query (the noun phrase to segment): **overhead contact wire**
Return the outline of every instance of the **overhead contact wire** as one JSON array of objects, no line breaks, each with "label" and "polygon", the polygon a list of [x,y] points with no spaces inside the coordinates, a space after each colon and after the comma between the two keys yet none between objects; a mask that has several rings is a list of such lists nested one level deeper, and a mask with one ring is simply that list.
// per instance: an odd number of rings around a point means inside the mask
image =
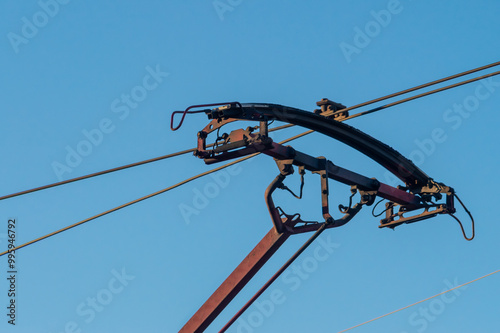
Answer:
[{"label": "overhead contact wire", "polygon": [[[64,231],[126,207],[170,190],[186,183],[247,159],[251,158],[260,153],[256,153],[234,161],[214,169],[190,178],[175,185],[141,198],[128,203],[74,224],[19,246],[11,251],[21,248],[52,236]],[[42,190],[78,181],[137,166],[177,156],[195,151],[197,149],[190,149],[178,152],[147,160],[87,175],[31,189],[0,197],[0,201],[10,198]],[[342,121],[378,111],[399,104],[462,85],[500,74],[500,71],[488,74],[434,90],[395,102],[350,116],[341,120]],[[500,62],[484,66],[476,69],[433,82],[441,82],[463,75],[469,74],[473,72],[494,66],[500,64]],[[286,143],[314,132],[314,130],[309,130],[282,141],[281,144]],[[373,101],[363,103],[349,109],[369,104]],[[275,130],[290,127],[290,124],[276,128]],[[2,252],[0,256],[4,255],[9,252]],[[416,90],[418,87],[410,88]],[[376,100],[380,100],[386,97],[384,97]]]},{"label": "overhead contact wire", "polygon": [[[391,103],[381,106],[365,111],[349,116],[343,119],[343,121],[355,118],[361,116],[376,112],[390,107],[404,103],[410,101],[423,97],[440,92],[460,86],[484,79],[490,77],[495,76],[500,74],[500,71],[495,72],[484,75],[478,77],[463,81],[447,86],[443,87],[430,91],[410,97]],[[327,116],[326,112],[324,115]]]},{"label": "overhead contact wire", "polygon": [[[127,203],[91,217],[68,226],[33,240],[23,244],[4,252],[0,253],[0,257],[8,253],[25,247],[63,232],[98,218],[117,211],[137,203],[174,189],[178,187],[194,180],[210,174],[256,156],[261,153],[256,153],[249,155],[218,167],[189,178],[169,187],[148,195]],[[281,145],[296,139],[313,132],[313,129],[304,133],[299,134],[280,142]]]},{"label": "overhead contact wire", "polygon": [[83,224],[119,210],[166,192],[199,178],[223,169],[240,162],[250,158],[256,154],[252,154],[216,168],[202,173],[182,181],[176,184],[161,190],[124,204],[101,213],[63,228],[28,242],[18,246],[8,251],[2,252],[0,253],[0,257],[8,253],[25,247],[58,234]]},{"label": "overhead contact wire", "polygon": [[[428,87],[467,75],[490,68],[495,67],[500,65],[500,61],[483,66],[463,72],[440,79],[436,80],[410,88],[391,94],[371,100],[345,108],[336,112],[344,112],[348,111],[372,104],[395,97]],[[294,126],[293,124],[289,124],[281,126],[269,130],[270,132]],[[335,112],[327,112],[322,115],[329,116]],[[355,117],[349,117],[343,120],[351,119]]]},{"label": "overhead contact wire", "polygon": [[[126,165],[119,167],[98,172],[87,175],[66,180],[7,195],[0,197],[0,201],[6,199],[15,197],[71,183],[122,170],[162,160],[192,152],[197,149],[193,148],[143,161]],[[500,61],[480,67],[464,72],[450,76],[411,88],[359,104],[340,110],[340,112],[344,112],[404,94],[453,79],[492,67],[500,65]],[[340,120],[338,121],[343,121],[371,113],[412,100],[455,87],[482,79],[491,76],[498,75],[500,72],[489,74],[473,79],[469,80],[428,92],[392,103],[359,113]],[[276,127],[268,130],[271,132],[295,126],[292,124],[288,124]],[[328,112],[323,114],[326,116],[333,114],[333,112]],[[301,136],[308,135],[311,131],[306,131]],[[211,144],[206,146],[208,147],[215,145]]]},{"label": "overhead contact wire", "polygon": [[166,159],[188,153],[193,151],[196,149],[189,149],[174,153],[150,159],[126,165],[102,171],[62,181],[50,184],[19,192],[3,196],[0,197],[0,201],[3,200],[23,195],[47,189],[54,187],[63,185],[78,181],[87,179],[106,174],[142,165]]},{"label": "overhead contact wire", "polygon": [[495,62],[488,65],[483,66],[463,72],[430,82],[411,88],[404,90],[388,95],[378,98],[362,103],[352,106],[340,111],[347,111],[358,108],[378,102],[391,98],[395,97],[411,92],[418,90],[437,84],[457,78],[493,67],[500,65],[500,60],[499,62]]}]

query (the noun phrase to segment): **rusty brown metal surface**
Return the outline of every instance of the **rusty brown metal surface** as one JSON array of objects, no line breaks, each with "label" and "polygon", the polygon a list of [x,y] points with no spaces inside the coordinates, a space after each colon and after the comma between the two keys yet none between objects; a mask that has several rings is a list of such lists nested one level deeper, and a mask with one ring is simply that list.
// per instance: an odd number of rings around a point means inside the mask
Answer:
[{"label": "rusty brown metal surface", "polygon": [[290,234],[285,232],[280,234],[273,227],[266,235],[210,297],[191,318],[179,332],[184,333],[203,332],[224,309],[241,290],[288,238]]}]

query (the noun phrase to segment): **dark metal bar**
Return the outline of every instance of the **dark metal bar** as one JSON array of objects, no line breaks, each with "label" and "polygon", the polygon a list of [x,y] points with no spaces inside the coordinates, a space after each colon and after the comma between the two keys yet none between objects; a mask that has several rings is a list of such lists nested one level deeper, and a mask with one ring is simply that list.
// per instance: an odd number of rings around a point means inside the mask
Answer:
[{"label": "dark metal bar", "polygon": [[375,190],[379,187],[380,183],[375,179],[366,177],[355,172],[346,169],[329,162],[329,169],[328,176],[333,179],[342,183],[349,185],[357,185],[360,189],[369,190]]},{"label": "dark metal bar", "polygon": [[[387,199],[402,205],[416,205],[420,203],[420,198],[412,194],[380,182],[375,179],[369,178],[354,172],[328,162],[328,177],[335,180],[348,185],[356,185],[363,189],[370,190],[378,190],[377,195],[382,198]],[[293,164],[298,166],[303,165],[308,171],[318,171],[322,170],[320,163],[320,159],[316,158],[304,153],[297,151],[290,147],[286,147],[277,143],[272,143],[272,148],[262,152],[277,159],[293,159]]]},{"label": "dark metal bar", "polygon": [[420,198],[412,194],[399,189],[395,188],[381,182],[380,184],[377,195],[383,198],[397,203],[401,205],[418,205],[420,202]]},{"label": "dark metal bar", "polygon": [[[402,205],[416,205],[420,203],[420,198],[412,194],[380,182],[375,179],[364,176],[336,165],[328,160],[328,177],[344,184],[352,186],[355,185],[361,189],[378,191],[377,195],[382,198],[395,202]],[[204,160],[208,164],[219,162],[257,152],[261,152],[278,160],[293,160],[293,164],[297,166],[303,166],[307,171],[317,172],[325,169],[320,159],[296,150],[291,147],[272,142],[270,145],[258,144],[253,144],[246,148],[220,155],[214,158],[208,158]]]},{"label": "dark metal bar", "polygon": [[279,233],[283,232],[283,224],[281,220],[280,216],[276,208],[272,198],[272,194],[279,186],[283,184],[283,180],[286,179],[284,175],[280,174],[275,178],[267,188],[265,192],[266,205],[272,218],[273,223],[276,230]]},{"label": "dark metal bar", "polygon": [[348,212],[340,219],[335,220],[331,223],[326,223],[326,222],[314,224],[310,224],[304,225],[297,227],[291,228],[291,233],[298,234],[308,232],[316,231],[321,228],[324,224],[326,229],[339,227],[344,225],[351,221],[354,216],[362,209],[363,204],[358,203],[354,207],[350,208]]}]

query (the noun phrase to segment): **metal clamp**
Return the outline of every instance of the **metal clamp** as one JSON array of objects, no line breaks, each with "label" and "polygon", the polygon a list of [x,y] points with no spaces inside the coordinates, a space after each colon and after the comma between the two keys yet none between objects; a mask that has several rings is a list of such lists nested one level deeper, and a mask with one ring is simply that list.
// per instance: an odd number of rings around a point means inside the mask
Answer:
[{"label": "metal clamp", "polygon": [[321,170],[312,172],[320,175],[321,185],[322,210],[322,212],[325,222],[329,223],[333,222],[333,218],[329,212],[329,195],[328,172],[328,166],[329,164],[325,157],[320,156],[322,157],[318,157],[319,162]]}]

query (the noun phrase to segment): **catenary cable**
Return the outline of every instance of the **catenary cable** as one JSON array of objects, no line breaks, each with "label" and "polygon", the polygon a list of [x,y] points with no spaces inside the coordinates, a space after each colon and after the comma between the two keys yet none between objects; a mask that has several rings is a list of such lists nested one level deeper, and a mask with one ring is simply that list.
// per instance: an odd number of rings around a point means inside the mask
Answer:
[{"label": "catenary cable", "polygon": [[106,174],[146,164],[166,159],[188,153],[193,151],[196,149],[189,149],[174,153],[150,159],[126,165],[102,171],[66,180],[50,184],[19,192],[3,196],[0,197],[0,201],[3,200],[23,195],[47,189],[54,187],[63,185],[82,180],[87,179]]},{"label": "catenary cable", "polygon": [[[0,201],[11,198],[55,187],[79,181],[122,170],[151,163],[154,162],[174,157],[193,152],[197,149],[196,148],[189,149],[173,153],[150,159],[110,169],[74,178],[38,187],[31,189],[18,192],[6,195],[0,197]],[[211,147],[216,144],[208,144],[207,147]],[[273,129],[268,130],[272,131]]]},{"label": "catenary cable", "polygon": [[[123,170],[134,167],[170,158],[193,152],[197,149],[196,148],[189,149],[158,157],[134,163],[110,169],[86,175],[50,184],[38,187],[31,189],[18,192],[12,194],[6,195],[0,197],[0,201],[11,198],[55,187],[67,184],[74,182],[83,180],[110,173]],[[283,142],[287,142],[294,139],[296,137],[293,137]],[[208,144],[207,147],[211,147],[216,144]]]},{"label": "catenary cable", "polygon": [[[253,157],[261,153],[255,153],[236,160],[205,172],[199,174],[182,181],[176,184],[161,190],[124,204],[101,213],[58,230],[35,239],[4,252],[0,252],[0,257],[11,252],[25,247],[40,241],[51,237],[68,230],[98,218],[117,211],[150,198],[166,192],[176,188],[189,182],[202,177],[223,169]],[[286,143],[310,133],[314,131],[310,130],[287,139],[280,142],[280,144]]]},{"label": "catenary cable", "polygon": [[[99,217],[107,214],[165,192],[184,184],[190,181],[204,176],[257,155],[258,154],[252,154],[219,167],[192,177],[184,181],[173,186],[123,205],[106,212],[99,214],[91,218],[79,222],[75,224],[30,242],[16,248],[20,248],[49,237]],[[392,106],[396,105],[432,94],[449,89],[490,77],[500,74],[500,70],[496,72],[492,73],[457,83],[431,91],[411,97],[370,110],[358,113],[341,120],[343,121],[385,109]],[[151,162],[157,160],[180,155],[195,150],[193,149],[184,151],[145,161],[136,163],[121,167],[65,181],[45,186],[32,190],[20,192],[13,195],[1,197],[0,200],[19,195],[29,193],[43,189],[60,185],[75,181],[97,176],[98,175],[115,171],[122,170],[126,168]],[[309,130],[282,141],[281,140],[280,144],[286,143],[314,132],[314,130]],[[2,252],[0,255],[1,256],[8,252]]]},{"label": "catenary cable", "polygon": [[371,104],[391,98],[395,97],[411,92],[418,90],[437,84],[457,78],[493,67],[500,65],[500,61],[498,62],[492,63],[488,65],[483,66],[463,72],[430,82],[411,88],[378,98],[343,109],[342,111],[347,111],[365,106]]},{"label": "catenary cable", "polygon": [[[381,106],[349,116],[342,120],[347,120],[379,111],[387,108],[407,102],[413,100],[450,89],[490,77],[495,76],[500,74],[500,71],[495,72],[484,75],[478,77],[463,81],[447,86],[443,87],[410,97],[394,102]],[[323,115],[327,116],[333,114],[333,112],[330,113],[326,112]],[[341,110],[336,112],[343,111]]]},{"label": "catenary cable", "polygon": [[[385,100],[418,90],[437,84],[441,83],[463,76],[467,75],[490,68],[500,65],[500,61],[496,62],[483,66],[463,72],[440,79],[436,80],[410,88],[391,94],[365,102],[337,111],[339,112],[345,112]],[[270,132],[294,126],[296,126],[292,124],[289,124],[281,126],[269,130]],[[389,106],[385,106],[386,109]],[[324,115],[330,115],[329,113]]]},{"label": "catenary cable", "polygon": [[[123,208],[165,192],[184,184],[190,181],[204,176],[257,155],[258,154],[252,154],[219,167],[192,177],[175,185],[115,208],[85,220],[81,221],[52,233],[17,247],[16,249],[29,245],[74,227]],[[14,197],[73,182],[94,177],[100,175],[125,169],[184,154],[194,151],[196,149],[190,149],[140,162],[135,163],[112,169],[107,170],[84,176],[28,190],[1,197],[0,200]],[[500,71],[488,74],[434,90],[395,102],[350,116],[341,120],[350,119],[385,109],[392,106],[396,105],[432,94],[486,78],[500,74]],[[281,144],[286,143],[314,132],[313,130],[309,130],[282,141]],[[1,256],[8,252],[2,252],[0,255]]]},{"label": "catenary cable", "polygon": [[[365,111],[355,114],[339,120],[340,121],[344,121],[355,118],[372,113],[386,109],[390,107],[404,103],[413,100],[427,96],[435,93],[443,91],[473,82],[490,77],[495,76],[500,74],[500,70],[496,72],[490,73],[482,76],[463,81],[447,86],[443,87],[430,91],[414,96],[410,97],[394,102]],[[298,135],[300,136],[304,136],[313,132],[315,132],[311,130],[309,130]],[[280,126],[279,130],[280,129],[295,126],[291,124],[288,125]],[[332,115],[334,112],[326,112],[321,115],[327,116]],[[343,110],[339,110],[341,111],[336,112],[343,112]]]},{"label": "catenary cable", "polygon": [[[67,184],[126,169],[150,163],[193,152],[197,149],[193,148],[162,156],[102,171],[42,186],[31,189],[18,192],[0,197],[0,201],[11,198]],[[430,86],[435,84],[440,83],[485,69],[500,65],[500,61],[491,64],[460,73],[411,88],[375,99],[349,107],[339,111],[343,112],[371,104]],[[339,121],[343,121],[371,113],[412,100],[472,82],[491,76],[498,75],[500,72],[496,72],[465,81],[449,86],[441,88],[395,102],[353,115]],[[268,130],[271,132],[295,126],[292,124],[285,124]],[[326,116],[333,114],[333,112],[323,114]],[[215,145],[211,144],[206,146],[208,147]],[[184,119],[185,114],[182,115]]]}]

